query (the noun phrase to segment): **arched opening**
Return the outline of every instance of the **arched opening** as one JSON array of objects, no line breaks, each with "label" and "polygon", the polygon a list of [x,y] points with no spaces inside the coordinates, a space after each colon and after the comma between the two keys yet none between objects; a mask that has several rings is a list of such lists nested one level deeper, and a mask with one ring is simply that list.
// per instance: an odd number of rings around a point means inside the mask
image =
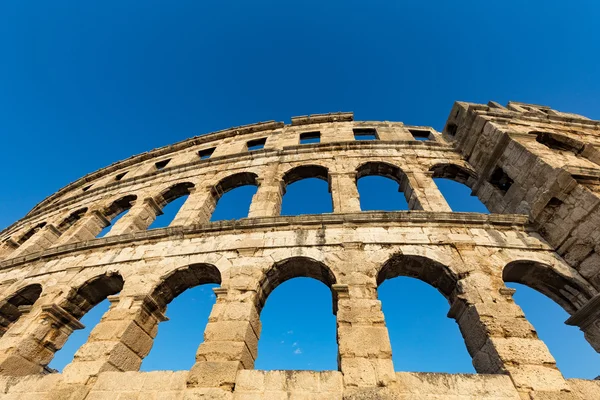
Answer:
[{"label": "arched opening", "polygon": [[271,370],[338,370],[335,307],[337,299],[331,288],[336,281],[334,276],[327,266],[315,260],[305,257],[293,257],[277,263],[268,271],[261,282],[257,298],[262,325],[262,329],[258,345],[258,355],[255,365],[256,369]]},{"label": "arched opening", "polygon": [[6,332],[20,317],[23,313],[28,311],[29,309],[41,295],[42,289],[41,285],[37,284],[31,284],[19,290],[9,297],[0,303],[0,337],[2,337]]},{"label": "arched opening", "polygon": [[333,206],[329,183],[329,174],[327,168],[316,165],[307,165],[293,168],[284,174],[283,178],[281,215],[291,215],[314,214],[329,213],[333,211]]},{"label": "arched opening", "polygon": [[29,239],[36,233],[44,227],[46,226],[46,222],[43,222],[38,224],[31,228],[17,240],[17,245],[21,245],[27,241]]},{"label": "arched opening", "polygon": [[572,314],[588,301],[590,295],[582,285],[560,273],[548,265],[528,260],[520,260],[508,264],[503,271],[503,277],[508,287],[515,289],[513,299],[522,309],[528,321],[534,326],[539,337],[548,347],[554,357],[561,372],[567,378],[576,378],[593,379],[597,376],[600,369],[600,356],[587,342],[583,332],[575,326],[570,326],[564,323]]},{"label": "arched opening", "polygon": [[57,228],[61,233],[65,232],[82,218],[88,210],[88,208],[84,207],[73,212],[58,225]]},{"label": "arched opening", "polygon": [[194,264],[176,270],[167,275],[151,294],[151,298],[155,301],[160,311],[166,313],[168,320],[160,324],[150,353],[143,359],[141,369],[145,371],[158,370],[188,370],[194,365],[196,352],[202,340],[211,310],[216,300],[212,289],[221,284],[221,276],[219,271],[215,266],[208,264]]},{"label": "arched opening", "polygon": [[258,178],[256,174],[247,172],[243,172],[229,176],[223,179],[211,189],[212,198],[206,206],[207,214],[211,216],[211,221],[238,219],[247,217],[252,199],[256,193],[258,186]]},{"label": "arched opening", "polygon": [[469,212],[490,213],[487,208],[473,193],[471,189],[476,182],[477,179],[474,173],[454,164],[436,164],[429,170],[433,173],[432,177],[437,186],[452,210],[456,212]]},{"label": "arched opening", "polygon": [[129,211],[137,199],[137,195],[127,195],[115,201],[105,208],[102,213],[106,219],[111,223],[102,229],[96,236],[97,239],[103,237],[110,232],[111,228]]},{"label": "arched opening", "polygon": [[156,202],[162,206],[162,215],[157,216],[157,217],[149,227],[148,229],[153,229],[166,227],[170,225],[190,194],[194,187],[194,184],[189,182],[183,182],[172,186],[164,191],[158,196]]},{"label": "arched opening", "polygon": [[[392,348],[392,354],[395,370],[403,371],[462,373],[475,373],[471,359],[455,321],[446,317],[450,308],[448,302],[454,298],[457,277],[443,264],[421,256],[411,256],[398,254],[392,257],[384,264],[377,277],[379,299],[381,300]],[[434,293],[435,288],[442,296]]]},{"label": "arched opening", "polygon": [[360,198],[361,211],[388,211],[409,210],[409,200],[412,193],[407,177],[401,169],[393,165],[381,162],[369,162],[360,166],[356,172],[356,182]]},{"label": "arched opening", "polygon": [[[57,333],[46,335],[46,338],[52,338],[53,342],[48,343],[44,346],[55,351],[46,356],[42,355],[41,365],[47,365],[52,369],[60,371],[73,360],[75,353],[86,341],[93,328],[97,325],[104,314],[108,309],[110,304],[107,298],[120,292],[125,284],[121,275],[107,273],[91,279],[77,289],[72,289],[67,298],[60,306],[68,315],[61,324],[51,327]],[[73,328],[67,329],[67,325],[74,325],[70,320],[80,320],[84,328],[71,333]],[[43,359],[48,356],[47,360]]]}]

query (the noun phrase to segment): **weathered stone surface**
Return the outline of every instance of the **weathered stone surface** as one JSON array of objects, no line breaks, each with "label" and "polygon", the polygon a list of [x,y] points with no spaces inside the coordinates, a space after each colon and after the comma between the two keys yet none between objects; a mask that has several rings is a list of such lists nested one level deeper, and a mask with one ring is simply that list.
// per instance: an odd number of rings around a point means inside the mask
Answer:
[{"label": "weathered stone surface", "polygon": [[[504,280],[524,283],[551,297],[571,315],[567,323],[579,326],[595,349],[600,349],[600,257],[600,122],[534,105],[518,103],[481,105],[459,102],[454,105],[442,135],[429,127],[409,127],[397,122],[358,122],[350,112],[292,118],[292,124],[266,122],[204,135],[116,163],[80,179],[40,203],[27,216],[0,233],[0,399],[141,400],[351,399],[476,400],[562,399],[594,400],[600,397],[597,381],[564,380],[553,358],[504,285]],[[389,336],[377,292],[379,284],[398,275],[421,279],[438,289],[452,304],[448,315],[457,321],[478,375],[395,373]],[[339,349],[339,371],[253,371],[261,329],[260,313],[268,296],[281,282],[300,276],[318,279],[331,289]],[[168,304],[185,289],[205,283],[221,284],[191,371],[137,372],[142,360],[150,350]],[[310,176],[327,181],[334,210],[332,214],[280,217],[282,200],[288,184]],[[362,212],[356,181],[366,175],[382,175],[396,181],[411,210],[400,212]],[[80,317],[107,297],[112,305],[62,374],[41,375],[45,367],[73,331],[81,328]],[[447,178],[468,185],[493,214],[453,213],[432,178]],[[258,186],[246,219],[208,223],[220,197],[231,189],[247,184]],[[168,228],[146,230],[169,202],[183,195],[189,196]],[[127,211],[103,239],[95,236],[118,215]],[[300,145],[301,134],[320,135],[319,144]],[[355,141],[360,132],[375,134],[376,141]],[[263,150],[248,151],[248,144],[264,139]],[[414,132],[429,141],[417,141]]]}]

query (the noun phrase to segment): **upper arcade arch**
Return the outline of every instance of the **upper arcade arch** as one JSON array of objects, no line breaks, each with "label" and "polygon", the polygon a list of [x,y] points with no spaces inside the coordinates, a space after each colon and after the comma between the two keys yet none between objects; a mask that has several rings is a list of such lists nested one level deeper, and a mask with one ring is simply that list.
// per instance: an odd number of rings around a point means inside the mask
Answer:
[{"label": "upper arcade arch", "polygon": [[451,163],[437,163],[430,168],[431,177],[436,183],[440,191],[448,203],[452,205],[453,211],[482,212],[490,211],[487,206],[480,196],[475,199],[471,197],[476,195],[472,190],[476,186],[478,179],[477,175],[474,171],[463,166]]},{"label": "upper arcade arch", "polygon": [[390,163],[379,161],[371,161],[361,164],[356,168],[355,183],[358,187],[358,183],[361,178],[369,176],[381,176],[395,181],[398,185],[399,191],[403,193],[408,209],[423,209],[419,201],[414,194],[408,178],[402,169]]},{"label": "upper arcade arch", "polygon": [[[281,178],[281,209],[287,215],[297,215],[301,213],[323,213],[333,211],[333,200],[331,196],[331,178],[328,168],[320,165],[311,164],[294,167],[286,171]],[[288,187],[300,181],[305,181],[299,186],[294,186],[291,192],[288,192]],[[306,203],[306,199],[312,200]],[[311,208],[306,208],[309,204]]]}]

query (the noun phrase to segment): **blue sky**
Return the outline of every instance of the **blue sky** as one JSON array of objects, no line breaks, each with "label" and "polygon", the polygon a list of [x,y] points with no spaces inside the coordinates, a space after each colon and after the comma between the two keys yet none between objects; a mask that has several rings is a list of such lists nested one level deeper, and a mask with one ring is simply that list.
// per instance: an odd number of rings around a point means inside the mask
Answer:
[{"label": "blue sky", "polygon": [[[0,178],[0,229],[20,218],[38,202],[75,179],[118,160],[205,132],[266,120],[289,121],[292,116],[335,111],[354,111],[357,120],[390,120],[442,128],[454,100],[478,102],[515,100],[542,104],[600,119],[600,29],[597,23],[600,3],[590,0],[567,3],[562,1],[369,1],[177,1],[109,1],[97,2],[59,1],[0,2],[0,154],[5,168]],[[396,368],[407,370],[469,371],[470,361],[453,321],[446,322],[447,303],[436,291],[406,277],[384,283],[379,290],[393,343]],[[258,364],[261,368],[331,368],[335,332],[327,290],[319,282],[290,281],[274,291],[263,312],[263,333]],[[592,378],[599,374],[600,360],[576,329],[563,326],[567,314],[546,298],[519,288],[515,297],[550,348],[566,375]],[[209,308],[212,291],[201,287],[185,293],[168,308],[172,320],[160,328],[157,344],[144,368],[188,368],[195,350],[181,350],[188,357],[171,357],[173,340],[163,339],[177,322],[177,304]],[[382,209],[396,208],[403,200],[390,191],[388,196],[363,197],[364,206]],[[441,346],[424,346],[425,328],[434,323],[417,317],[418,306],[430,317],[439,316],[439,327],[432,331]],[[305,203],[284,205],[284,214],[327,211],[326,195],[313,203],[317,211],[304,209]],[[224,197],[223,218],[243,216],[245,204],[229,204]],[[296,319],[276,319],[278,307],[293,307]],[[209,314],[198,310],[198,321]],[[370,203],[386,197],[386,204]],[[458,200],[457,206],[475,207]],[[322,333],[309,330],[322,325]],[[191,332],[192,341],[202,336]],[[271,352],[279,359],[268,359]]]}]

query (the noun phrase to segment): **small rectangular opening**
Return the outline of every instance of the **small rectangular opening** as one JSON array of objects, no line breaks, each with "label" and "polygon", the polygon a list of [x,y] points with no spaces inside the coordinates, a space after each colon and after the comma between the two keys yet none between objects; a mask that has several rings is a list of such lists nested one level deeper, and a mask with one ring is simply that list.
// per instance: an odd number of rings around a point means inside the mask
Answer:
[{"label": "small rectangular opening", "polygon": [[457,125],[453,123],[449,123],[446,128],[446,133],[451,136],[455,136],[457,132]]},{"label": "small rectangular opening", "polygon": [[216,148],[214,147],[212,148],[206,149],[198,151],[198,156],[199,154],[200,159],[209,159],[212,155],[214,152]]},{"label": "small rectangular opening", "polygon": [[262,138],[260,139],[252,140],[247,142],[247,145],[248,151],[254,151],[259,150],[264,148],[266,142],[266,138]]},{"label": "small rectangular opening", "polygon": [[432,135],[431,131],[427,130],[413,129],[409,129],[409,131],[412,135],[415,140],[422,141],[427,141],[432,140]]},{"label": "small rectangular opening", "polygon": [[129,172],[125,172],[121,173],[115,176],[115,181],[119,181]]},{"label": "small rectangular opening", "polygon": [[501,192],[506,193],[514,182],[506,173],[501,167],[496,167],[490,178],[489,182],[501,191]]},{"label": "small rectangular opening", "polygon": [[172,159],[168,159],[166,160],[160,161],[155,163],[155,166],[157,170],[161,170],[165,168],[171,160]]},{"label": "small rectangular opening", "polygon": [[93,185],[89,185],[82,188],[83,193],[84,192],[88,191],[91,187]]},{"label": "small rectangular opening", "polygon": [[355,140],[364,141],[369,141],[378,140],[377,132],[375,129],[371,128],[354,128],[353,131],[355,139]]},{"label": "small rectangular opening", "polygon": [[320,143],[320,131],[313,131],[311,132],[305,132],[300,134],[300,144],[309,144]]}]

